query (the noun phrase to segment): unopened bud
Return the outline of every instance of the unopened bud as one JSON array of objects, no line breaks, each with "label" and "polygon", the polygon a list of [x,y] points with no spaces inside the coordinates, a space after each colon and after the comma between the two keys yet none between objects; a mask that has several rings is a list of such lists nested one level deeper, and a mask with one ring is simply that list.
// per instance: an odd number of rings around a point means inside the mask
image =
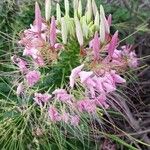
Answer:
[{"label": "unopened bud", "polygon": [[100,24],[100,18],[98,10],[95,17],[94,23],[96,27],[96,29],[98,29]]},{"label": "unopened bud", "polygon": [[69,16],[69,1],[67,0],[64,1],[65,9],[65,15],[68,16]]},{"label": "unopened bud", "polygon": [[67,25],[64,17],[62,18],[61,19],[61,31],[63,44],[67,44],[67,38],[68,34]]},{"label": "unopened bud", "polygon": [[56,8],[57,6],[56,11],[57,21],[61,22],[61,11],[60,6],[57,2],[57,4]]},{"label": "unopened bud", "polygon": [[82,4],[81,0],[79,0],[78,10],[78,14],[81,18],[82,14]]},{"label": "unopened bud", "polygon": [[77,14],[76,12],[74,19],[75,19],[76,33],[77,38],[80,45],[81,46],[83,46],[83,34],[80,22],[77,16]]},{"label": "unopened bud", "polygon": [[94,15],[96,18],[96,14],[98,11],[97,4],[96,6],[95,0],[92,0],[92,7]]},{"label": "unopened bud", "polygon": [[46,21],[49,21],[51,16],[51,0],[45,0],[45,15]]},{"label": "unopened bud", "polygon": [[90,22],[92,17],[92,5],[91,0],[88,0],[87,5],[87,10],[86,14],[87,22]]}]

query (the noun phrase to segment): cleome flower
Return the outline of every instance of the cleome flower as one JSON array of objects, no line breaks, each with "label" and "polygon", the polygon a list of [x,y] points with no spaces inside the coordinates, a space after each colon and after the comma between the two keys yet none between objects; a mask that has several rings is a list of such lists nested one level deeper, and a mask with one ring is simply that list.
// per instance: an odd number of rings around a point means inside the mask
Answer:
[{"label": "cleome flower", "polygon": [[[35,85],[39,88],[45,89],[45,84],[49,87],[53,85],[47,85],[47,82],[43,81],[45,79],[40,77],[45,75],[49,76],[54,67],[59,70],[60,65],[57,65],[60,60],[64,60],[64,53],[69,51],[73,54],[68,56],[71,57],[73,64],[75,64],[74,57],[74,44],[79,56],[78,62],[80,65],[75,67],[71,70],[68,70],[72,73],[69,75],[64,74],[69,77],[69,87],[68,84],[63,85],[64,89],[60,88],[62,85],[54,87],[50,95],[45,90],[43,94],[34,92],[34,102],[41,107],[45,104],[47,104],[45,109],[50,106],[47,111],[49,117],[49,121],[55,123],[63,122],[76,127],[79,125],[82,119],[80,114],[85,113],[88,115],[92,115],[96,114],[98,108],[104,109],[108,109],[112,106],[108,102],[108,97],[119,89],[119,85],[127,83],[124,75],[127,70],[136,68],[138,65],[138,59],[134,50],[132,50],[132,46],[127,45],[121,46],[119,44],[119,31],[117,31],[113,34],[110,33],[111,30],[112,18],[111,14],[106,17],[103,6],[100,6],[100,13],[94,0],[87,0],[87,10],[85,14],[83,13],[81,0],[79,1],[75,1],[74,8],[74,18],[69,13],[69,1],[65,0],[64,7],[65,5],[65,13],[62,17],[60,6],[57,2],[56,17],[51,16],[51,0],[45,0],[45,19],[41,14],[40,6],[36,1],[35,6],[35,19],[32,25],[22,33],[19,43],[23,48],[22,57],[14,56],[12,58],[13,63],[18,67],[23,78],[17,88],[16,94],[20,96],[24,91],[36,88]],[[37,83],[45,83],[43,87]],[[70,68],[72,68],[72,64],[67,60],[67,63],[70,63]],[[28,89],[24,86],[26,82]],[[58,77],[53,76],[53,79]]]},{"label": "cleome flower", "polygon": [[52,95],[45,93],[46,94],[36,93],[34,95],[34,100],[39,106],[43,106],[43,103],[47,103],[52,97]]},{"label": "cleome flower", "polygon": [[32,87],[34,85],[40,80],[40,72],[33,70],[35,71],[29,71],[26,75],[26,79],[28,86]]}]

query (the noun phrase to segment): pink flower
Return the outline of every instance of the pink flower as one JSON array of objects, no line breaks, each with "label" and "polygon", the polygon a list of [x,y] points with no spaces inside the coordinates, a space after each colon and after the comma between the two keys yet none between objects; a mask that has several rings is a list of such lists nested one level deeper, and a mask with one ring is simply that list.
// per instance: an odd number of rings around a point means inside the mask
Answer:
[{"label": "pink flower", "polygon": [[112,62],[112,65],[117,66],[124,66],[124,63],[122,61],[118,60],[112,60],[111,64]]},{"label": "pink flower", "polygon": [[131,68],[136,68],[138,66],[138,62],[137,58],[131,58],[133,59],[129,59],[128,62],[128,66]]},{"label": "pink flower", "polygon": [[108,53],[110,57],[112,57],[115,49],[116,49],[117,44],[118,40],[118,31],[116,31],[114,35],[113,35],[108,48]]},{"label": "pink flower", "polygon": [[101,94],[96,98],[95,99],[96,105],[103,107],[107,109],[109,106],[106,102],[106,95],[103,93]]},{"label": "pink flower", "polygon": [[36,71],[29,71],[26,76],[27,84],[31,87],[37,83],[39,81],[40,77],[40,72]]},{"label": "pink flower", "polygon": [[103,93],[107,92],[108,93],[116,90],[116,88],[113,80],[112,77],[107,75],[106,77],[106,75],[103,77],[96,77],[95,75],[94,79],[96,83],[96,88],[98,93]]},{"label": "pink flower", "polygon": [[129,67],[132,68],[136,68],[138,65],[138,61],[137,56],[135,52],[136,51],[131,51],[132,45],[124,45],[126,46],[122,46],[123,52],[122,52],[124,56],[128,57],[127,58],[127,62]]},{"label": "pink flower", "polygon": [[35,63],[40,67],[44,66],[45,64],[43,58],[40,56],[38,56],[35,60],[34,58]]},{"label": "pink flower", "polygon": [[122,51],[120,50],[115,49],[113,54],[112,57],[114,59],[118,59],[116,60],[121,59],[122,59]]},{"label": "pink flower", "polygon": [[56,24],[54,15],[51,19],[50,33],[50,43],[53,48],[56,42]]},{"label": "pink flower", "polygon": [[26,72],[27,71],[27,67],[25,66],[27,66],[27,62],[19,58],[17,58],[18,64],[17,64],[21,72]]},{"label": "pink flower", "polygon": [[96,108],[95,101],[93,100],[88,100],[90,99],[86,100],[79,100],[77,103],[77,109],[82,112],[85,111],[89,113],[95,113],[96,112]]},{"label": "pink flower", "polygon": [[104,93],[104,89],[102,83],[102,82],[105,80],[101,77],[94,76],[93,80],[95,81],[96,85],[96,87],[95,87],[98,93],[102,93],[100,92]]},{"label": "pink flower", "polygon": [[25,48],[23,53],[24,57],[25,55],[28,56],[32,56],[33,59],[36,59],[37,58],[39,53],[38,51],[39,50],[33,47],[30,48]]},{"label": "pink flower", "polygon": [[41,106],[42,106],[42,103],[44,103],[48,102],[51,98],[52,96],[51,95],[46,93],[44,94],[39,93],[35,93],[34,95],[34,99],[37,104]]},{"label": "pink flower", "polygon": [[103,86],[104,88],[107,93],[108,93],[112,92],[116,90],[116,87],[112,84],[105,82],[104,81]]},{"label": "pink flower", "polygon": [[61,119],[61,118],[56,108],[52,106],[51,106],[48,111],[49,116],[51,121],[54,122],[62,120]]},{"label": "pink flower", "polygon": [[98,36],[98,32],[96,32],[93,40],[92,41],[92,46],[94,54],[94,58],[95,60],[99,60],[99,56],[100,46],[100,41]]},{"label": "pink flower", "polygon": [[52,94],[55,94],[56,98],[63,102],[70,103],[71,105],[71,100],[72,96],[68,94],[66,90],[64,89],[56,89],[55,92],[54,90]]},{"label": "pink flower", "polygon": [[35,6],[35,20],[36,30],[39,34],[41,32],[42,24],[42,18],[40,8],[38,3],[36,1]]},{"label": "pink flower", "polygon": [[71,125],[76,126],[80,125],[79,124],[80,119],[78,115],[73,115],[75,116],[71,116],[70,123],[71,121]]},{"label": "pink flower", "polygon": [[130,52],[129,55],[128,62],[128,66],[131,68],[136,68],[138,65],[138,60],[136,55],[134,51],[132,52]]},{"label": "pink flower", "polygon": [[71,74],[69,78],[70,78],[70,84],[71,88],[73,88],[75,83],[75,79],[79,76],[79,74],[84,66],[84,64],[81,65],[75,68],[71,71]]},{"label": "pink flower", "polygon": [[61,116],[61,120],[65,122],[66,123],[68,123],[69,119],[69,113],[64,112]]},{"label": "pink flower", "polygon": [[20,83],[19,84],[17,88],[17,91],[16,92],[19,97],[24,90],[23,82],[22,82]]},{"label": "pink flower", "polygon": [[22,59],[17,57],[18,56],[12,56],[11,59],[15,65],[16,64],[18,66],[21,72],[26,72],[27,70],[27,62],[23,60]]}]

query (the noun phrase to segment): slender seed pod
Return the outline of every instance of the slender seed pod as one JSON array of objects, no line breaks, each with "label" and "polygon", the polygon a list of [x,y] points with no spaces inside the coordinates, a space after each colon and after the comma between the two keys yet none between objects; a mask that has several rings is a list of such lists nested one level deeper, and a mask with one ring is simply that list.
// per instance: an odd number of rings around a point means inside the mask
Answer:
[{"label": "slender seed pod", "polygon": [[76,35],[79,43],[82,48],[83,44],[83,33],[80,22],[77,16],[77,13],[75,13],[75,18],[74,16],[75,21],[76,31]]}]

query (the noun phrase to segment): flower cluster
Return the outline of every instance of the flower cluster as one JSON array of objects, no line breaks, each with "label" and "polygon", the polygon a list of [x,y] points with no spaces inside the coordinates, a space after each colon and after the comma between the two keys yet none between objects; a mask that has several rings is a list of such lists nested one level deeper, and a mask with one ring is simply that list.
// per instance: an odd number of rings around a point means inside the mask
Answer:
[{"label": "flower cluster", "polygon": [[[60,54],[69,43],[71,41],[78,42],[79,48],[79,52],[81,65],[73,69],[72,70],[69,79],[70,90],[60,89],[55,89],[51,94],[45,93],[34,93],[34,100],[40,107],[49,106],[48,111],[49,119],[53,122],[58,122],[62,121],[75,126],[79,124],[80,118],[77,112],[82,113],[95,114],[98,107],[99,108],[108,109],[110,106],[107,101],[109,94],[117,90],[117,85],[125,83],[126,81],[123,77],[125,71],[130,68],[136,68],[138,65],[138,60],[135,53],[132,49],[132,46],[126,45],[119,48],[119,43],[118,30],[112,36],[110,33],[110,29],[112,21],[112,16],[110,15],[106,17],[103,7],[100,5],[100,13],[97,7],[94,0],[88,0],[86,13],[83,15],[82,5],[81,0],[74,0],[74,18],[69,17],[69,1],[65,0],[65,16],[61,17],[61,10],[59,4],[57,4],[57,17],[51,16],[50,7],[51,9],[51,0],[45,0],[45,19],[42,18],[40,8],[37,1],[35,5],[35,20],[33,24],[30,28],[24,31],[19,42],[23,47],[23,57],[30,58],[30,62],[17,56],[13,56],[12,59],[13,63],[18,66],[19,70],[24,75],[24,80],[18,85],[17,92],[18,96],[24,92],[25,88],[24,84],[31,88],[39,81],[42,74],[40,68],[45,66],[49,67],[49,64],[57,63]],[[71,94],[74,90],[78,90],[80,86],[84,93],[78,96]],[[63,104],[67,109],[65,110],[58,107],[57,103]],[[56,101],[56,103],[52,102]]]}]

